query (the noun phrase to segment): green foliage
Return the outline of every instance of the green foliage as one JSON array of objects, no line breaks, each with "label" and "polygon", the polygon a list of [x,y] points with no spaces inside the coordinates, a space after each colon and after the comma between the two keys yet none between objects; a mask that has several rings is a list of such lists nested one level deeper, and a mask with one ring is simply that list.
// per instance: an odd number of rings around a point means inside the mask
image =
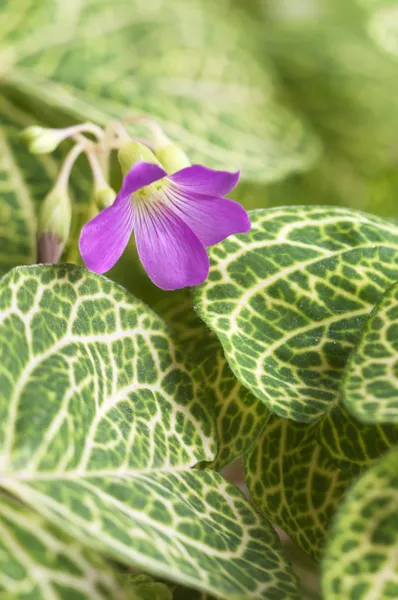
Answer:
[{"label": "green foliage", "polygon": [[365,600],[396,598],[398,594],[398,586],[396,552],[398,541],[398,477],[397,472],[398,452],[395,448],[357,480],[348,492],[336,516],[325,552],[323,564],[323,585],[325,600],[341,599],[354,600],[360,597]]},{"label": "green foliage", "polygon": [[347,368],[343,388],[343,400],[347,408],[354,417],[363,423],[398,423],[398,289],[397,283],[386,292],[377,306],[363,329],[360,341],[351,356]]},{"label": "green foliage", "polygon": [[[0,19],[6,25],[3,37],[0,61],[6,73],[4,92],[14,101],[28,106],[49,120],[93,120],[103,125],[111,118],[122,118],[144,113],[153,116],[176,141],[181,144],[194,162],[210,163],[209,166],[240,168],[246,178],[267,181],[278,179],[290,172],[308,168],[318,156],[318,145],[299,118],[281,105],[271,70],[257,60],[261,50],[238,21],[234,22],[225,4],[178,0],[171,2],[154,0],[126,2],[122,0],[110,3],[99,0],[67,3],[65,7],[54,0],[34,1],[18,0],[3,4]],[[192,22],[198,25],[193,33]]]},{"label": "green foliage", "polygon": [[156,307],[169,326],[173,328],[185,352],[189,355],[197,370],[197,379],[203,381],[203,387],[199,392],[204,403],[212,406],[215,412],[216,420],[218,449],[216,457],[212,462],[204,465],[218,470],[229,464],[249,450],[264,427],[270,414],[266,406],[246,389],[234,376],[229,366],[217,337],[209,331],[199,319],[193,309],[190,293],[183,291],[173,293]]},{"label": "green foliage", "polygon": [[0,128],[0,191],[1,195],[0,214],[0,276],[14,266],[21,264],[32,264],[36,258],[35,220],[33,204],[4,131]]},{"label": "green foliage", "polygon": [[[65,149],[61,148],[53,155],[32,155],[27,152],[26,146],[20,138],[21,130],[31,123],[31,115],[17,107],[4,98],[0,97],[0,118],[2,125],[0,132],[1,156],[0,205],[0,274],[5,274],[11,267],[23,264],[30,264],[36,261],[36,235],[38,213],[42,202],[54,183],[65,155]],[[77,248],[73,246],[87,215],[87,210],[90,200],[90,181],[84,165],[80,162],[76,166],[76,175],[71,182],[70,194],[74,203],[73,210],[74,215],[71,238],[65,253],[70,259],[77,259],[78,253]]]},{"label": "green foliage", "polygon": [[[398,63],[374,44],[368,33],[368,14],[358,8],[353,0],[313,0],[306,2],[292,0],[281,3],[274,0],[260,0],[276,7],[285,4],[293,8],[298,4],[297,18],[272,18],[260,24],[265,51],[273,62],[290,104],[303,113],[322,142],[324,150],[323,157],[308,174],[299,175],[271,188],[269,200],[273,203],[286,204],[286,198],[294,197],[296,203],[312,203],[314,197],[318,203],[336,204],[369,211],[388,216],[397,216],[396,196],[398,189],[396,170],[396,130],[398,126],[398,117],[394,99],[398,90],[397,83]],[[380,37],[387,39],[383,32]],[[379,4],[388,4],[382,0]]]},{"label": "green foliage", "polygon": [[339,400],[339,389],[342,373],[349,353],[357,342],[363,325],[369,313],[384,292],[398,276],[398,229],[392,224],[372,216],[344,209],[315,207],[289,207],[278,209],[252,211],[251,216],[252,228],[249,234],[231,238],[210,249],[212,268],[208,280],[195,291],[195,300],[200,316],[219,337],[230,365],[236,377],[274,412],[280,416],[303,422],[310,422],[320,417]]},{"label": "green foliage", "polygon": [[280,526],[304,552],[317,559],[326,537],[330,519],[340,500],[351,477],[336,467],[316,440],[314,427],[273,416],[244,460],[248,488],[254,502],[265,516],[272,522]]},{"label": "green foliage", "polygon": [[[301,592],[271,523],[290,535],[294,561],[298,548],[322,564],[324,600],[382,600],[398,596],[394,554],[398,539],[398,454],[398,356],[397,97],[398,65],[397,6],[390,0],[219,0],[67,0],[6,0],[0,3],[0,262],[0,518],[0,598],[6,600],[288,600],[318,598],[313,563],[296,569],[303,583]],[[252,230],[208,249],[212,264],[209,279],[200,288],[168,293],[154,287],[139,263],[133,240],[105,279],[73,265],[32,266],[36,259],[36,222],[41,203],[53,185],[71,143],[67,141],[51,155],[30,155],[19,134],[28,125],[60,127],[88,120],[103,126],[113,119],[124,120],[129,133],[145,138],[147,129],[127,120],[144,113],[154,118],[193,161],[215,168],[240,168],[243,180],[231,196],[251,210]],[[82,225],[93,213],[91,176],[84,156],[77,161],[70,183],[73,212],[72,232],[62,260],[79,264],[77,241]],[[250,499],[217,472],[242,457]],[[110,182],[117,191],[122,174],[112,157]],[[359,212],[358,208],[396,219],[387,220]]]},{"label": "green foliage", "polygon": [[327,452],[330,458],[344,470],[355,473],[371,464],[376,459],[394,445],[398,443],[398,427],[394,425],[365,425],[351,417],[343,406],[335,407],[322,418],[317,427],[317,439]]},{"label": "green foliage", "polygon": [[[98,555],[83,546],[61,530],[18,502],[4,495],[0,495],[0,593],[2,598],[10,598],[44,600],[48,598],[58,598],[86,600],[141,600],[145,597],[135,593],[134,586],[130,587],[129,591],[124,587],[122,574],[108,564]],[[161,584],[153,584],[164,588],[165,592],[161,599],[168,600],[167,588]]]},{"label": "green foliage", "polygon": [[163,322],[142,303],[108,280],[78,267],[65,265],[17,268],[2,279],[0,295],[4,357],[1,367],[1,385],[6,401],[1,403],[0,426],[1,486],[82,543],[118,561],[226,598],[297,598],[295,580],[281,554],[276,534],[253,510],[240,491],[212,471],[202,472],[191,469],[197,462],[213,460],[215,453],[215,429],[213,416],[198,399],[195,372],[174,344]]}]

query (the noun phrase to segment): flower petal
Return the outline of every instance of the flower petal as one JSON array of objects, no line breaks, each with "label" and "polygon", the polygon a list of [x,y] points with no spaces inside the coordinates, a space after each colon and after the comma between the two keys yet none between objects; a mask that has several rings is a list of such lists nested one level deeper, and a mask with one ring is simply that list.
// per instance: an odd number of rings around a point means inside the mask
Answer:
[{"label": "flower petal", "polygon": [[166,176],[168,174],[162,168],[155,164],[141,161],[134,164],[133,166],[124,178],[122,186],[115,201],[116,202],[119,197],[123,197],[131,194],[137,191],[141,188],[150,184]]},{"label": "flower petal", "polygon": [[192,165],[181,170],[173,174],[168,176],[168,178],[189,191],[196,192],[213,196],[223,196],[230,192],[238,183],[240,175],[239,171],[233,173],[225,171],[219,171],[210,169],[200,165]]},{"label": "flower petal", "polygon": [[242,233],[247,233],[250,229],[251,225],[249,217],[246,211],[239,203],[225,198],[217,197],[213,198],[205,195],[197,194],[185,194],[180,190],[168,190],[168,198],[171,204],[172,209],[189,227],[196,235],[204,246],[210,246],[218,243],[233,234]]},{"label": "flower petal", "polygon": [[122,254],[129,241],[133,227],[133,212],[132,205],[129,195],[122,198],[117,198],[112,206],[105,209],[83,227],[80,235],[79,244],[80,253],[87,268],[97,273],[104,273],[113,267]]},{"label": "flower petal", "polygon": [[125,177],[121,188],[113,204],[104,210],[82,228],[79,243],[80,252],[86,267],[97,273],[104,273],[112,268],[122,254],[128,243],[133,227],[133,214],[132,203],[130,199],[131,194],[143,187],[152,183],[165,176],[166,172],[155,164],[143,162],[142,161],[135,164]]},{"label": "flower petal", "polygon": [[135,206],[135,236],[138,253],[144,267],[153,283],[163,290],[173,290],[200,284],[207,278],[209,267],[209,260],[205,248],[196,236],[182,220],[167,207],[158,205],[150,208]]}]

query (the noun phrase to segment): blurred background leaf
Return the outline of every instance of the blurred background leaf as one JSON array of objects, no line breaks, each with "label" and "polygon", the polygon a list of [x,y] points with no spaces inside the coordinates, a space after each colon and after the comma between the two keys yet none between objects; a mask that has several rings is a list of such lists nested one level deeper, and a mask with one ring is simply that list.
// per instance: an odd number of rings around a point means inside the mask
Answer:
[{"label": "blurred background leaf", "polygon": [[4,71],[3,82],[4,93],[15,102],[28,106],[31,110],[60,125],[63,119],[90,119],[104,125],[110,118],[128,118],[143,112],[156,118],[170,135],[189,153],[193,162],[202,162],[214,167],[240,168],[247,179],[270,181],[284,177],[287,173],[308,168],[317,157],[318,144],[299,118],[282,105],[271,68],[265,64],[256,36],[251,35],[251,20],[239,24],[234,15],[230,15],[225,4],[177,0],[117,1],[91,0],[64,3],[48,0],[38,3],[33,0],[15,0],[5,4],[0,17],[5,26],[0,56]]}]

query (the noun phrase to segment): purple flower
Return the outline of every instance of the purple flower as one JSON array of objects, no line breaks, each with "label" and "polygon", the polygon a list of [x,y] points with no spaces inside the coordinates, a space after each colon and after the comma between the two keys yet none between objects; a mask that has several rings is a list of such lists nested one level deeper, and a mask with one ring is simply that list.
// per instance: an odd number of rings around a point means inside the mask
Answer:
[{"label": "purple flower", "polygon": [[239,203],[222,197],[236,187],[240,174],[212,170],[195,164],[170,175],[154,163],[138,162],[129,171],[113,204],[104,210],[82,228],[79,244],[80,252],[87,267],[96,273],[103,273],[112,268],[122,254],[134,229],[137,248],[140,259],[151,280],[159,287],[167,291],[200,284],[208,277],[209,261],[205,247],[218,243],[232,234],[248,232],[250,228],[250,221],[247,213]]}]

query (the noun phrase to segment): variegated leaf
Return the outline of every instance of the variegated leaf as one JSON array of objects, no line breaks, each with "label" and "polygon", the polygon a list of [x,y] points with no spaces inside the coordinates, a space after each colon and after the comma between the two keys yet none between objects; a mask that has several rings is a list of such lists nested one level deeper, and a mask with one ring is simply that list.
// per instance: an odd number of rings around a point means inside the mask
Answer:
[{"label": "variegated leaf", "polygon": [[358,421],[348,413],[343,405],[332,409],[317,423],[317,438],[319,442],[326,451],[330,459],[341,468],[350,473],[356,473],[369,466],[383,454],[398,442],[398,426],[393,424],[380,425],[376,424],[364,424]]},{"label": "variegated leaf", "polygon": [[319,207],[286,207],[251,212],[252,229],[249,234],[234,236],[210,249],[211,268],[208,280],[194,292],[194,302],[203,320],[219,337],[232,370],[241,383],[278,415],[302,422],[313,422],[338,403],[340,398],[339,390],[344,368],[349,354],[358,341],[362,327],[371,311],[384,292],[398,277],[398,228],[392,223],[367,214],[346,209]]},{"label": "variegated leaf", "polygon": [[213,416],[200,401],[198,391],[203,382],[195,379],[194,371],[174,343],[163,321],[142,303],[108,280],[78,267],[65,265],[19,268],[12,271],[1,281],[2,339],[1,387],[7,401],[0,403],[0,486],[14,494],[81,542],[119,561],[181,584],[228,599],[298,598],[295,579],[283,557],[276,535],[270,526],[257,515],[239,490],[211,471],[204,472],[191,469],[197,462],[213,460],[216,448]]},{"label": "variegated leaf", "polygon": [[358,600],[392,599],[398,597],[398,562],[397,558],[398,536],[398,451],[396,448],[381,459],[358,479],[347,493],[334,521],[323,560],[323,588],[325,600]]},{"label": "variegated leaf", "polygon": [[398,423],[398,284],[394,284],[385,294],[377,306],[363,329],[360,341],[353,352],[347,365],[345,377],[343,383],[343,401],[347,409],[355,418],[364,423]]},{"label": "variegated leaf", "polygon": [[251,394],[234,376],[224,355],[222,347],[217,337],[206,328],[193,309],[190,292],[180,291],[169,295],[167,299],[160,303],[156,309],[175,332],[183,348],[190,356],[197,369],[197,378],[203,381],[202,394],[203,402],[214,408],[216,416],[218,452],[213,462],[203,464],[206,469],[210,467],[219,470],[247,452],[253,444],[264,427],[269,417],[269,411],[265,405]]},{"label": "variegated leaf", "polygon": [[[36,513],[9,497],[0,493],[0,597],[5,600],[78,600],[140,600],[145,598],[139,594],[140,586],[129,582],[126,575],[123,575],[104,561],[100,556],[89,550]],[[165,585],[154,583],[163,593],[164,600],[172,599]]]},{"label": "variegated leaf", "polygon": [[330,520],[351,478],[332,463],[326,452],[318,443],[315,436],[315,425],[309,426],[273,416],[245,459],[245,470],[248,489],[255,504],[271,522],[281,527],[304,552],[317,559],[323,547],[327,534]]}]

